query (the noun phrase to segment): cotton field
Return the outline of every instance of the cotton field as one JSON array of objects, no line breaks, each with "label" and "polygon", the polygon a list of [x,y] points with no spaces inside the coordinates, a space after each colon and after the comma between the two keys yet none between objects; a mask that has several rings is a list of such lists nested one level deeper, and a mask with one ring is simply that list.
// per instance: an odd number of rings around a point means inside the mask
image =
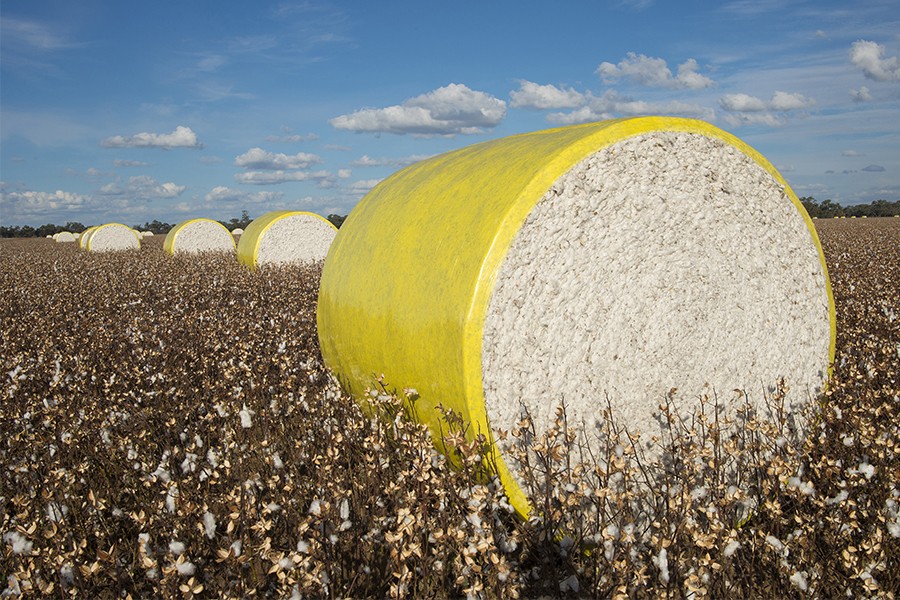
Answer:
[{"label": "cotton field", "polygon": [[[446,413],[444,442],[450,458],[435,451],[426,430],[408,417],[423,398],[373,377],[367,413],[344,394],[322,366],[314,325],[320,265],[246,269],[231,253],[165,254],[162,236],[144,238],[141,249],[92,254],[46,239],[0,240],[0,595],[15,597],[147,598],[493,597],[896,597],[900,590],[900,224],[897,219],[835,220],[816,220],[825,252],[837,309],[837,353],[830,387],[800,421],[759,419],[750,406],[735,419],[718,419],[715,397],[706,399],[692,421],[681,421],[672,396],[660,398],[664,452],[650,461],[639,452],[624,424],[609,419],[598,432],[600,453],[577,452],[577,425],[568,421],[564,404],[557,409],[556,426],[540,437],[526,417],[508,434],[517,449],[513,464],[535,504],[528,522],[519,520],[491,472],[484,438],[470,436],[457,415]],[[777,409],[784,389],[768,398]]]}]

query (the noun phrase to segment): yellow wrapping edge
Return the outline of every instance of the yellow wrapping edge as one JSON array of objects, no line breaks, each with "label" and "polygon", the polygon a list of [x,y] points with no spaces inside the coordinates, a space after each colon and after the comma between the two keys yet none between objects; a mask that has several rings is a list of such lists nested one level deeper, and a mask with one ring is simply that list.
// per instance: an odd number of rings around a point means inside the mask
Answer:
[{"label": "yellow wrapping edge", "polygon": [[166,253],[174,256],[175,250],[175,242],[178,235],[187,225],[196,222],[209,222],[214,223],[226,231],[231,239],[233,248],[236,250],[236,245],[231,234],[224,225],[212,219],[204,218],[194,218],[182,222],[178,224],[169,231],[164,241],[163,248]]},{"label": "yellow wrapping edge", "polygon": [[311,216],[328,224],[336,231],[338,230],[331,221],[315,213],[291,210],[269,212],[253,220],[244,231],[237,245],[237,260],[251,269],[255,269],[258,263],[259,248],[266,231],[283,218],[298,215]]},{"label": "yellow wrapping edge", "polygon": [[[126,225],[119,223],[114,222],[112,223],[107,223],[99,226],[95,226],[93,230],[87,240],[85,249],[90,252],[91,251],[91,244],[94,234],[98,232],[101,229],[108,227],[116,226],[123,227],[132,232],[134,231]],[[137,238],[138,244],[138,249],[142,248],[141,247],[141,242],[140,238]]]},{"label": "yellow wrapping edge", "polygon": [[[360,357],[369,364],[377,364],[395,355],[401,364],[411,358],[403,349],[384,348],[382,338],[369,345],[365,339],[340,340],[330,332],[330,323],[344,320],[344,330],[372,331],[377,338],[402,328],[391,322],[392,316],[379,315],[370,322],[356,298],[342,306],[333,304],[329,288],[344,279],[355,289],[367,289],[368,267],[350,265],[351,257],[343,258],[345,243],[350,250],[365,249],[364,231],[354,232],[354,222],[358,219],[383,226],[385,221],[365,204],[367,199],[376,204],[386,192],[395,213],[405,200],[390,197],[391,190],[400,195],[422,193],[416,186],[424,186],[439,209],[453,209],[456,198],[479,191],[471,189],[465,168],[481,159],[498,160],[498,149],[504,153],[503,169],[493,173],[496,180],[513,182],[507,195],[499,200],[503,215],[490,225],[470,225],[496,228],[487,246],[453,248],[457,254],[485,252],[474,288],[434,290],[434,294],[450,294],[449,305],[468,306],[460,329],[459,348],[444,348],[438,343],[420,350],[428,354],[409,364],[392,365],[398,370],[388,375],[388,384],[400,386],[419,385],[436,389],[439,403],[459,411],[471,425],[469,435],[484,434],[494,447],[493,461],[513,507],[526,519],[532,507],[497,450],[486,412],[481,368],[484,324],[495,281],[507,252],[528,214],[557,179],[590,154],[630,137],[656,131],[680,131],[718,138],[748,155],[781,184],[805,222],[818,251],[826,282],[831,330],[829,363],[833,362],[835,324],[833,300],[822,248],[810,218],[783,178],[765,158],[736,137],[702,121],[669,117],[639,117],[573,126],[514,136],[465,148],[405,168],[375,187],[353,212],[329,252],[320,289],[318,319],[320,344],[324,360],[358,399],[380,373],[361,373],[353,358]],[[417,224],[405,223],[398,227],[397,247],[392,273],[411,274],[407,265],[416,261],[404,255],[403,235]],[[429,393],[421,394],[416,410],[429,427],[438,446],[441,423],[435,406],[422,405]],[[434,268],[452,268],[457,258],[442,255],[443,264],[436,264]],[[355,356],[344,359],[336,345],[349,344]],[[531,172],[536,157],[546,162],[525,181],[521,175]],[[410,309],[408,319],[420,319],[418,312],[441,308]],[[457,326],[454,315],[425,315],[448,319],[451,327]],[[443,188],[454,190],[454,198],[439,195]],[[374,294],[387,294],[375,281],[372,285]],[[379,256],[356,256],[362,264]],[[408,339],[386,340],[401,347]],[[473,214],[479,209],[466,206]],[[433,383],[443,378],[450,382]]]}]

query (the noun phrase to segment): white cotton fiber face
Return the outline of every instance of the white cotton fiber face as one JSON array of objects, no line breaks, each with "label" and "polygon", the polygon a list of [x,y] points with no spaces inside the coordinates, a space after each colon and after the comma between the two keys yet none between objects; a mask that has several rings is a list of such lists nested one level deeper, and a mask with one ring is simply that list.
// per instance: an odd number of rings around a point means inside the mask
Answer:
[{"label": "white cotton fiber face", "polygon": [[88,242],[88,248],[91,252],[114,251],[133,249],[140,249],[140,243],[134,232],[127,226],[115,224],[100,226],[91,233]]},{"label": "white cotton fiber face", "polygon": [[262,234],[259,244],[257,265],[296,263],[310,263],[324,260],[337,232],[330,224],[318,218],[308,215],[298,214],[284,217],[276,221]]},{"label": "white cotton fiber face", "polygon": [[235,248],[233,237],[227,229],[216,222],[205,220],[199,220],[188,223],[176,236],[173,243],[175,252],[186,252],[190,253],[210,251],[227,252],[234,252]]},{"label": "white cotton fiber face", "polygon": [[640,430],[645,447],[662,430],[654,417],[670,388],[678,388],[679,410],[692,410],[701,394],[717,394],[722,403],[734,397],[734,388],[744,389],[758,406],[781,376],[792,389],[787,400],[799,405],[821,389],[827,374],[830,338],[828,291],[818,251],[803,218],[774,177],[739,150],[719,140],[692,133],[654,132],[629,138],[589,156],[558,180],[529,214],[505,257],[490,302],[483,334],[482,370],[486,408],[493,429],[511,430],[526,407],[540,433],[553,422],[555,408],[565,400],[569,424],[596,428],[608,399],[619,422],[632,432]]}]

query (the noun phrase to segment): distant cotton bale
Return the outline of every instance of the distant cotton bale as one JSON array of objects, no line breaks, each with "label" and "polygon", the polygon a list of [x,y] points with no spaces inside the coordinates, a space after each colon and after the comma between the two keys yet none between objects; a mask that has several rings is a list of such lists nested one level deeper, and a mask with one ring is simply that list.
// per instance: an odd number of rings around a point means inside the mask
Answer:
[{"label": "distant cotton bale", "polygon": [[110,223],[98,226],[89,234],[85,245],[85,249],[90,252],[120,251],[140,248],[140,240],[131,227],[118,223]]},{"label": "distant cotton bale", "polygon": [[58,243],[71,243],[76,242],[77,238],[76,234],[66,231],[55,234],[55,241]]},{"label": "distant cotton bale", "polygon": [[164,251],[171,255],[183,252],[189,253],[204,252],[227,252],[234,253],[236,249],[236,244],[230,232],[219,222],[204,218],[198,218],[182,222],[170,230],[164,241]]},{"label": "distant cotton bale", "polygon": [[596,433],[608,407],[619,424],[642,433],[638,444],[649,453],[660,452],[650,436],[664,437],[657,408],[676,387],[675,410],[688,417],[706,394],[730,415],[743,404],[731,390],[746,389],[748,402],[766,416],[765,397],[782,376],[791,390],[785,399],[786,411],[799,410],[823,388],[835,350],[834,306],[821,246],[810,218],[784,179],[763,156],[730,134],[699,120],[646,117],[585,124],[519,135],[474,145],[411,165],[380,183],[354,208],[330,248],[322,276],[316,319],[322,357],[344,386],[361,399],[377,373],[390,387],[416,389],[415,413],[438,438],[446,429],[439,406],[461,413],[471,435],[482,434],[496,444],[495,463],[512,505],[522,514],[530,512],[526,489],[513,468],[515,451],[493,433],[514,429],[527,409],[539,436],[553,427],[559,403],[565,401],[569,426],[584,428],[581,440],[598,457],[606,451]]},{"label": "distant cotton bale", "polygon": [[240,238],[237,249],[238,260],[251,268],[266,265],[313,263],[324,260],[335,237],[337,230],[331,222],[317,214],[300,211],[274,211],[255,219]]},{"label": "distant cotton bale", "polygon": [[153,237],[154,235],[155,234],[151,231],[141,231],[140,234],[142,238]]},{"label": "distant cotton bale", "polygon": [[233,236],[239,236],[243,234],[244,232],[245,231],[241,228],[236,228],[231,232]]}]

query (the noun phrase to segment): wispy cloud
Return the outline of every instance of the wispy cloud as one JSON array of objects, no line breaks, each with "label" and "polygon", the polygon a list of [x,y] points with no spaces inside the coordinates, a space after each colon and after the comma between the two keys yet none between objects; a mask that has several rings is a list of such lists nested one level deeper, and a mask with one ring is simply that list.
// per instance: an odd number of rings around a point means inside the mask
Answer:
[{"label": "wispy cloud", "polygon": [[499,124],[506,115],[506,103],[484,92],[472,90],[463,84],[451,84],[407,100],[403,104],[380,108],[367,108],[331,119],[329,122],[334,128],[358,132],[433,135],[479,134],[486,128],[492,128]]},{"label": "wispy cloud", "polygon": [[122,197],[129,199],[147,200],[162,199],[170,199],[179,196],[186,190],[186,186],[176,184],[172,182],[159,183],[155,178],[146,175],[130,177],[124,185],[117,183],[111,183],[104,186],[98,192],[101,196]]},{"label": "wispy cloud", "polygon": [[314,154],[301,152],[293,155],[288,155],[281,153],[274,153],[255,147],[236,157],[234,161],[234,165],[242,168],[264,170],[283,170],[306,169],[312,165],[322,163],[321,158]]},{"label": "wispy cloud", "polygon": [[307,171],[289,171],[278,170],[274,171],[251,171],[235,174],[235,181],[239,183],[254,185],[270,185],[290,182],[315,181],[322,187],[329,187],[334,176],[330,172],[322,170],[313,172]]},{"label": "wispy cloud", "polygon": [[358,167],[375,167],[386,166],[397,167],[409,165],[431,157],[433,155],[413,155],[405,157],[395,158],[372,158],[367,155],[363,155],[362,157],[351,162],[351,166]]},{"label": "wispy cloud", "polygon": [[203,147],[196,135],[189,127],[177,126],[173,133],[163,134],[158,134],[144,132],[129,136],[114,136],[104,139],[101,143],[102,147],[115,148],[156,148],[167,149],[180,148],[193,148],[198,149]]},{"label": "wispy cloud", "polygon": [[683,116],[710,120],[714,120],[715,114],[713,110],[702,105],[675,100],[660,101],[656,102],[637,100],[619,93],[613,90],[609,90],[599,97],[591,97],[585,106],[567,113],[552,113],[547,117],[550,122],[563,125],[602,120],[622,116],[652,115],[657,114]]},{"label": "wispy cloud", "polygon": [[725,117],[726,121],[733,125],[751,125],[756,124],[772,126],[778,126],[784,124],[786,117],[786,113],[807,109],[815,105],[815,101],[798,93],[789,93],[777,90],[770,99],[766,100],[743,93],[729,94],[723,95],[719,101],[720,107],[728,113]]},{"label": "wispy cloud", "polygon": [[229,188],[224,186],[216,186],[204,196],[204,200],[209,203],[235,205],[248,203],[251,204],[264,204],[280,200],[283,196],[282,192],[265,191],[251,192]]}]

